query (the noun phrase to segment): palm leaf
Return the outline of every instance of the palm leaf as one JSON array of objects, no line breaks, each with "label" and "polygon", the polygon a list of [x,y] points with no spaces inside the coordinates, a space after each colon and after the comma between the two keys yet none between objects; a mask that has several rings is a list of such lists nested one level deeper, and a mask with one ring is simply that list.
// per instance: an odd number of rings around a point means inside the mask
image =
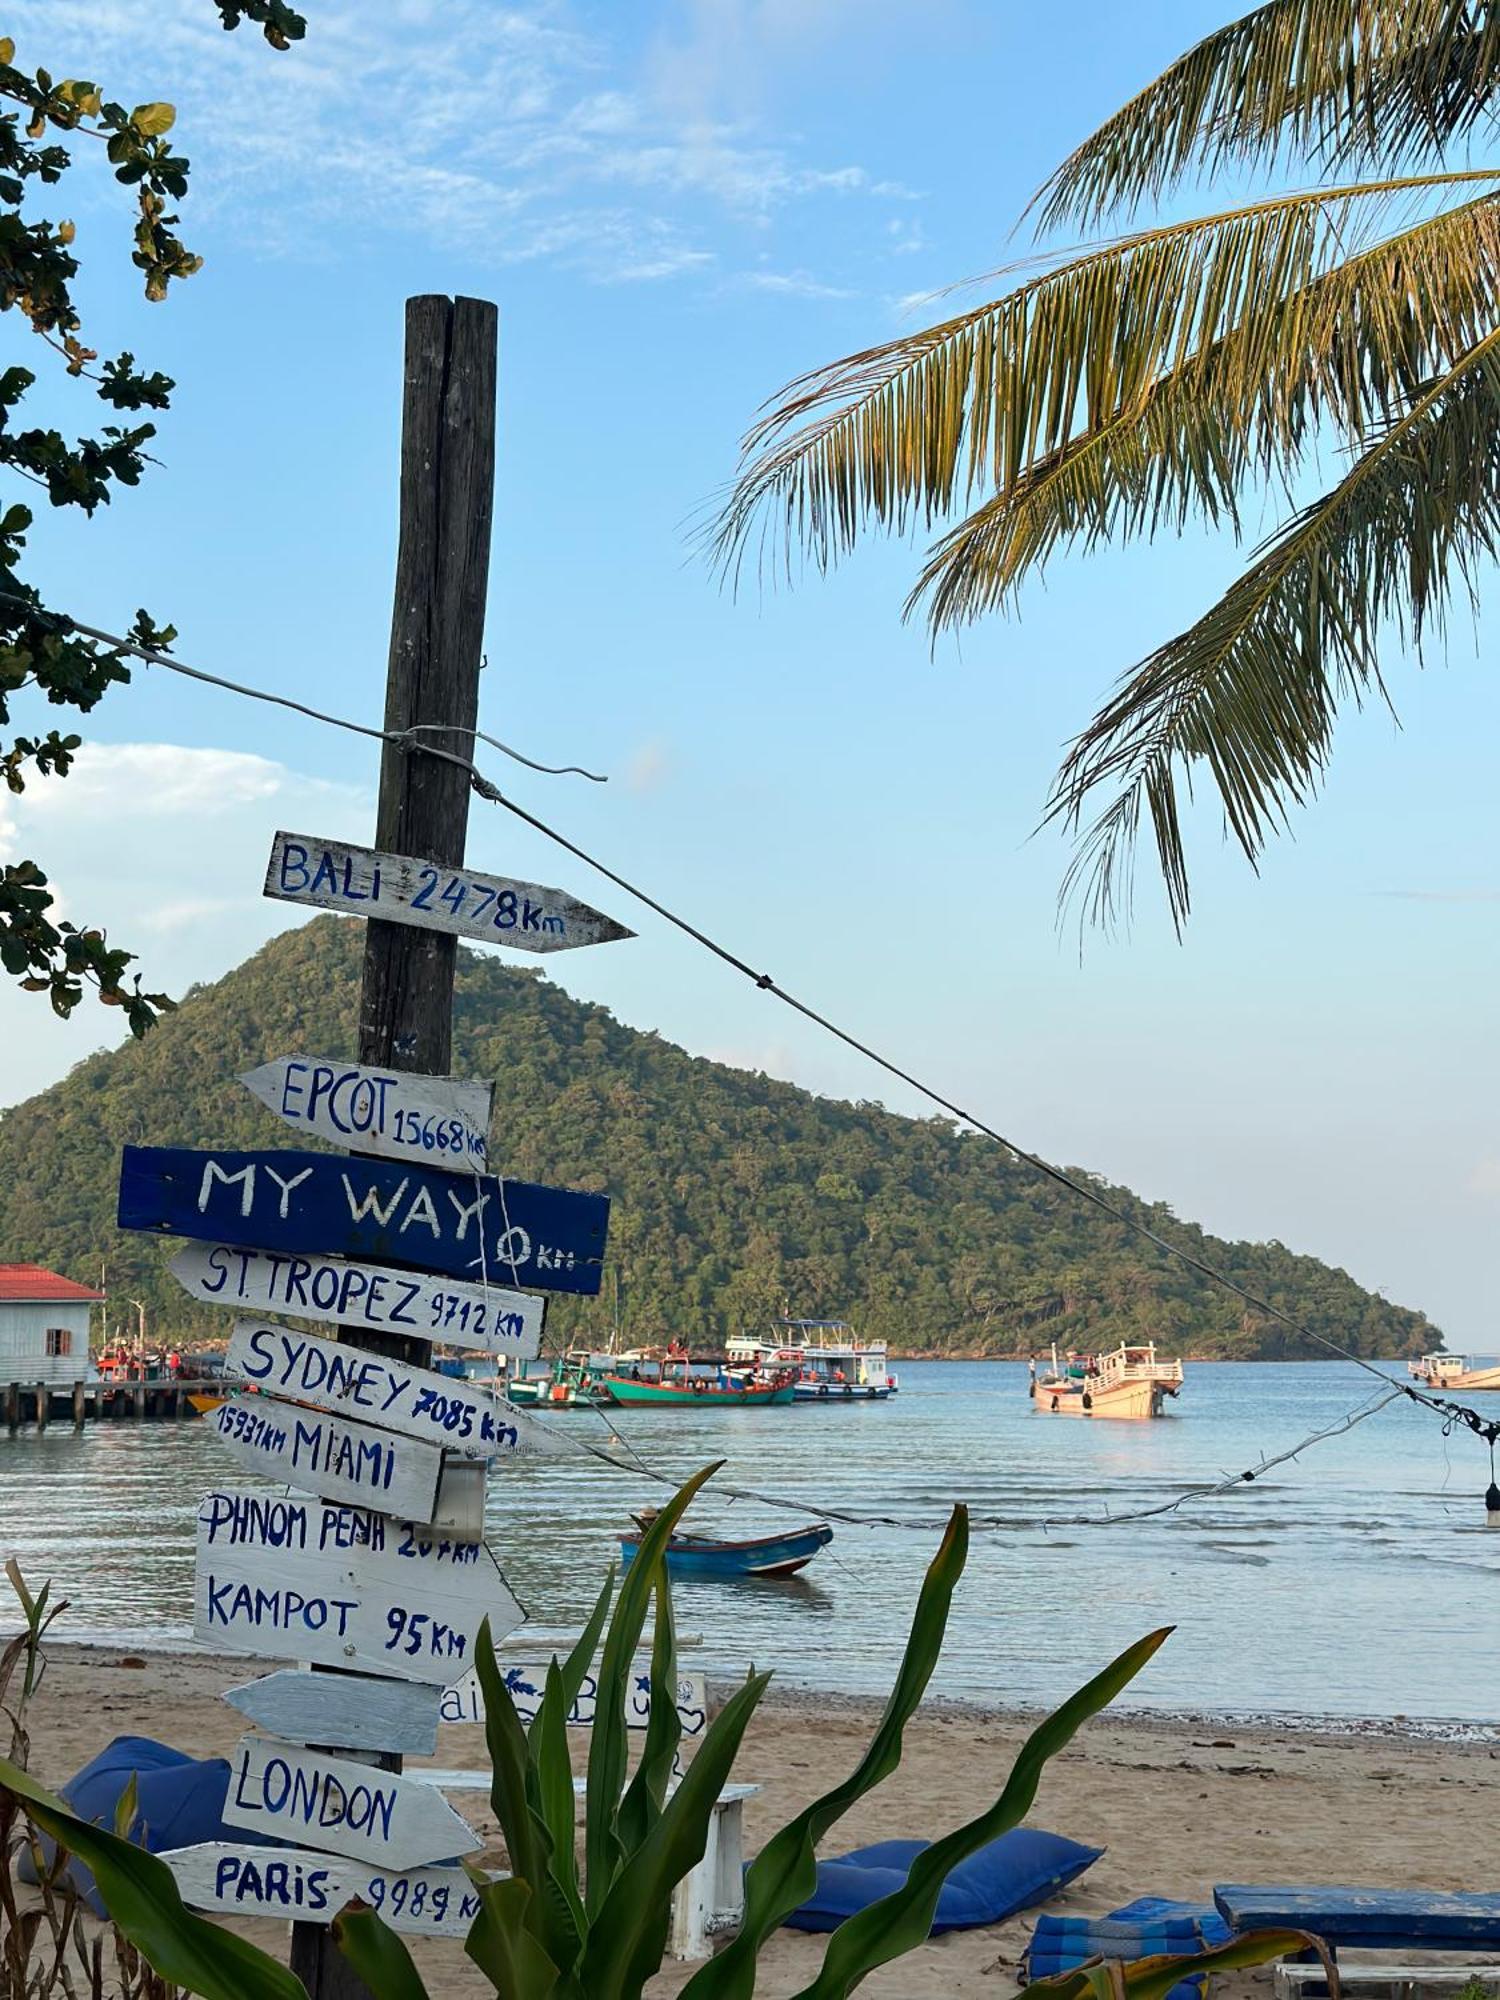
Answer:
[{"label": "palm leaf", "polygon": [[[1319,276],[1364,247],[1396,207],[1437,200],[1443,192],[1498,178],[1494,170],[1405,177],[1285,195],[1125,236],[1031,277],[1001,298],[803,376],[786,389],[746,437],[737,481],[714,531],[716,560],[734,575],[757,542],[763,556],[779,537],[827,567],[874,521],[896,531],[936,519],[982,490],[1005,491],[1094,427],[1145,406],[1164,373],[1200,379],[1211,363],[1245,409],[1280,356],[1266,333],[1278,305],[1300,299],[1301,311],[1280,337],[1291,358],[1307,343],[1327,394],[1343,352],[1336,300],[1313,289]],[[1417,239],[1408,255],[1428,254],[1414,280],[1444,306],[1428,345],[1440,347],[1446,325],[1472,321],[1476,294],[1493,301],[1495,258],[1456,228],[1449,238]],[[1411,375],[1412,315],[1392,295],[1368,316],[1369,366],[1353,373],[1369,394]]]},{"label": "palm leaf", "polygon": [[1111,211],[1158,197],[1188,172],[1208,175],[1247,164],[1269,166],[1286,157],[1313,158],[1327,169],[1441,152],[1485,117],[1500,73],[1500,14],[1466,0],[1270,0],[1200,41],[1095,131],[1047,181],[1036,201],[1043,229],[1065,222],[1090,226]]},{"label": "palm leaf", "polygon": [[1357,446],[1411,405],[1436,370],[1459,359],[1500,315],[1500,196],[1486,194],[1354,252],[1301,287],[1279,295],[1272,286],[1219,338],[1166,367],[1143,397],[1123,404],[1022,473],[935,544],[907,610],[925,602],[933,631],[1009,606],[1020,583],[1060,547],[1181,529],[1191,516],[1239,526],[1239,496],[1248,481],[1274,479],[1289,489],[1308,440],[1324,425]]},{"label": "palm leaf", "polygon": [[382,2000],[428,2000],[427,1991],[404,1940],[386,1924],[372,1908],[358,1901],[347,1905],[332,1922],[333,1942],[367,1987]]},{"label": "palm leaf", "polygon": [[1182,835],[1179,777],[1205,765],[1223,804],[1229,829],[1253,864],[1272,829],[1313,792],[1325,767],[1338,703],[1381,691],[1376,640],[1388,625],[1409,640],[1419,659],[1429,627],[1440,627],[1455,583],[1464,583],[1473,602],[1475,566],[1500,546],[1500,332],[1499,327],[1484,336],[1363,454],[1338,485],[1295,519],[1202,619],[1148,658],[1075,743],[1058,779],[1050,810],[1076,829],[1099,787],[1115,794],[1087,829],[1068,881],[1091,917],[1109,920],[1129,902],[1132,845],[1145,813],[1153,827],[1174,919],[1180,926],[1189,909],[1189,882]]}]

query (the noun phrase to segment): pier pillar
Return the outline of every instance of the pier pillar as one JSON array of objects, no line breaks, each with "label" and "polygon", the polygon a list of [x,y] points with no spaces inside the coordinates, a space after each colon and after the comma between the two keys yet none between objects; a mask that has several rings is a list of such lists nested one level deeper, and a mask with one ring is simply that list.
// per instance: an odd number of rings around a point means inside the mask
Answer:
[{"label": "pier pillar", "polygon": [[39,1433],[45,1431],[50,1414],[50,1385],[38,1384],[36,1390],[36,1427]]},{"label": "pier pillar", "polygon": [[72,1395],[73,1423],[75,1431],[82,1431],[85,1422],[86,1412],[85,1387],[84,1382],[80,1379],[73,1384]]},{"label": "pier pillar", "polygon": [[5,1420],[8,1431],[14,1433],[20,1426],[20,1388],[18,1383],[13,1381],[5,1387]]},{"label": "pier pillar", "polygon": [[133,1412],[137,1421],[143,1420],[146,1412],[146,1387],[143,1381],[135,1385],[133,1397]]}]

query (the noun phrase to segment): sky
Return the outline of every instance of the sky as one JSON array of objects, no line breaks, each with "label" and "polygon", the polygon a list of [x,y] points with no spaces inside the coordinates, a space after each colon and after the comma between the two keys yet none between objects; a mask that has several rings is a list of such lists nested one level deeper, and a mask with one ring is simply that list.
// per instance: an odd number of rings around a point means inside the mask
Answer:
[{"label": "sky", "polygon": [[[95,518],[39,521],[31,573],[75,617],[118,631],[141,605],[177,626],[183,660],[370,723],[381,717],[393,565],[403,298],[426,290],[482,295],[500,306],[500,443],[481,726],[536,758],[607,773],[605,786],[483,759],[514,797],[819,1008],[1029,1148],[1120,1182],[1229,1238],[1276,1238],[1435,1318],[1453,1347],[1493,1351],[1493,1242],[1500,1206],[1495,1003],[1500,882],[1493,777],[1500,704],[1489,633],[1456,626],[1448,663],[1425,672],[1388,653],[1395,707],[1346,717],[1323,795],[1252,873],[1204,805],[1191,820],[1195,913],[1179,943],[1144,855],[1134,924],[1112,938],[1058,924],[1067,842],[1039,822],[1061,752],[1123,671],[1198,613],[1236,570],[1233,546],[1200,534],[1056,563],[1012,616],[936,645],[900,614],[924,544],[873,539],[830,575],[725,591],[695,546],[758,405],[798,372],[944,315],[934,293],[1023,256],[1017,221],[1037,183],[1082,135],[1222,15],[1210,0],[1076,1],[1064,47],[1053,14],[996,0],[537,0],[307,0],[309,39],[285,55],[218,27],[210,0],[12,0],[18,59],[97,81],[122,102],[172,101],[193,174],[181,231],[206,264],[165,306],[146,306],[129,260],[129,201],[92,159],[73,172],[55,210],[76,219],[90,344],[166,370],[179,384],[146,481]],[[303,914],[259,895],[272,831],[371,839],[375,746],[145,668],[90,716],[75,774],[0,802],[0,858],[38,857],[74,915],[136,951],[149,988],[215,979]],[[567,888],[634,927],[637,940],[549,959],[547,976],[698,1053],[911,1113],[923,1102],[722,967],[508,814],[475,802],[467,850],[474,866]],[[65,1024],[8,985],[0,989],[0,1103],[19,1102],[119,1035],[116,1016],[88,1002]],[[10,316],[7,352],[44,374],[30,408],[61,423],[88,420]]]}]

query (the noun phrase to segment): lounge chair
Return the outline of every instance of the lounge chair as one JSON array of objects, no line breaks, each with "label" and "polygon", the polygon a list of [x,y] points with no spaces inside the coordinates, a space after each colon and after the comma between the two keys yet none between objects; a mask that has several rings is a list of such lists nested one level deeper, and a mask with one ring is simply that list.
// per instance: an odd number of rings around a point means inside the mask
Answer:
[{"label": "lounge chair", "polygon": [[1321,1938],[1335,1953],[1341,1947],[1383,1951],[1401,1950],[1485,1952],[1500,1948],[1500,1894],[1437,1891],[1417,1888],[1394,1890],[1343,1886],[1227,1884],[1214,1888],[1214,1902],[1234,1932],[1286,1927],[1305,1930]]}]

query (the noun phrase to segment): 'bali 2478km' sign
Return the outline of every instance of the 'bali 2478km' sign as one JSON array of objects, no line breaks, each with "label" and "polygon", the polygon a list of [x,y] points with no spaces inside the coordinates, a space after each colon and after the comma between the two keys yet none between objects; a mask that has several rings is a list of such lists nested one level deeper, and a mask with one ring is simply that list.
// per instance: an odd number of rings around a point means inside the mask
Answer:
[{"label": "'bali 2478km' sign", "polygon": [[610,1201],[601,1195],[549,1188],[489,1175],[462,1176],[407,1164],[293,1151],[224,1152],[126,1146],[121,1159],[118,1226],[273,1251],[385,1259],[472,1281],[585,1294],[599,1292]]}]

